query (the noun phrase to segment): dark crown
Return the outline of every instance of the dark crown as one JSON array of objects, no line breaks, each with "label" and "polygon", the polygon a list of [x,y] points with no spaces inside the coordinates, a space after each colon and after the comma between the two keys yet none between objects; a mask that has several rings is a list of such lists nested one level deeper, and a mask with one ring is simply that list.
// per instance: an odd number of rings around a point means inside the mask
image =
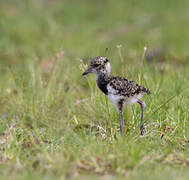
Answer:
[{"label": "dark crown", "polygon": [[107,57],[101,56],[100,56],[93,58],[91,61],[91,66],[94,67],[98,67],[100,65],[105,65],[108,61]]}]

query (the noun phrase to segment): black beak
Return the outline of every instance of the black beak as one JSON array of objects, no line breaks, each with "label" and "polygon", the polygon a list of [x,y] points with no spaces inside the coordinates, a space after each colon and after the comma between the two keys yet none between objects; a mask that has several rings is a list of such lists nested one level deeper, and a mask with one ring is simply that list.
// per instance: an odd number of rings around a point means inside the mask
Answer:
[{"label": "black beak", "polygon": [[82,76],[89,74],[89,73],[93,73],[93,72],[92,68],[87,69],[82,75],[84,75]]}]

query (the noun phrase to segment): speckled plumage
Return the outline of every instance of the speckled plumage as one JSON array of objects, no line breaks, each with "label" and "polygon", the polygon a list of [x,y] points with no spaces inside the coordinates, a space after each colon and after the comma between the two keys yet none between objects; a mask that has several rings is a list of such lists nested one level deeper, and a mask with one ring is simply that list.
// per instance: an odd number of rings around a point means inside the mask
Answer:
[{"label": "speckled plumage", "polygon": [[[106,94],[108,93],[107,88],[106,86],[109,85],[114,89],[116,90],[116,94],[121,95],[119,96],[131,97],[135,95],[137,95],[141,93],[145,94],[145,93],[149,94],[151,93],[149,89],[139,85],[133,81],[128,79],[117,76],[108,76],[102,75],[98,77],[97,80],[98,87]],[[106,89],[107,90],[102,90],[102,89]]]},{"label": "speckled plumage", "polygon": [[141,93],[145,93],[150,94],[150,90],[144,87],[139,85],[133,81],[132,80],[128,80],[128,79],[117,76],[115,77],[111,77],[109,81],[110,86],[116,90],[117,90],[117,93],[123,96],[130,97],[131,97],[137,94],[137,95]]},{"label": "speckled plumage", "polygon": [[145,104],[144,102],[140,100],[144,94],[150,94],[150,90],[149,89],[139,85],[133,81],[122,77],[116,76],[111,76],[110,73],[111,69],[110,64],[107,58],[102,56],[94,57],[91,61],[90,67],[82,74],[85,75],[89,73],[93,73],[97,74],[97,84],[99,88],[108,98],[111,101],[118,111],[120,115],[120,125],[121,135],[122,133],[123,120],[122,117],[122,110],[124,105],[131,105],[137,103],[141,104],[142,112],[142,121],[141,132],[142,136],[145,132],[145,129],[143,121],[144,121],[144,114]]}]

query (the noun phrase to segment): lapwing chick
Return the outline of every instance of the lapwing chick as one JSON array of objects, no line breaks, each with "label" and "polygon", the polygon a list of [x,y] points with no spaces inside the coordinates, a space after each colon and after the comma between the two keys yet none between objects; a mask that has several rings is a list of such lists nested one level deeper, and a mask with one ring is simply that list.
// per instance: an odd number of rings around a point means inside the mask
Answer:
[{"label": "lapwing chick", "polygon": [[124,105],[132,105],[136,103],[139,103],[141,107],[141,123],[140,132],[143,136],[146,132],[146,128],[144,122],[144,120],[145,102],[141,100],[142,96],[145,94],[150,94],[150,90],[149,89],[139,85],[133,81],[122,77],[116,76],[111,76],[111,66],[107,57],[100,56],[92,59],[89,68],[81,75],[86,75],[90,73],[93,73],[97,75],[96,81],[99,88],[108,98],[113,104],[117,110],[119,114],[120,120],[120,132],[122,136],[123,134],[123,128],[124,124],[123,115],[123,109]]}]

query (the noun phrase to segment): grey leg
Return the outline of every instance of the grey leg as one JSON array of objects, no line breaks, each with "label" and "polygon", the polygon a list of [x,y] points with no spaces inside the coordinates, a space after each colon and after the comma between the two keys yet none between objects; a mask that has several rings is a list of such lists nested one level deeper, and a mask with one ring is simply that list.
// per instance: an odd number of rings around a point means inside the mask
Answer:
[{"label": "grey leg", "polygon": [[123,135],[123,131],[124,121],[122,115],[122,111],[119,112],[120,118],[120,133],[122,137]]},{"label": "grey leg", "polygon": [[120,118],[120,133],[122,137],[123,135],[123,128],[124,124],[123,115],[122,116],[123,112],[122,113],[123,105],[123,100],[121,99],[118,103],[118,110]]},{"label": "grey leg", "polygon": [[144,101],[140,100],[138,100],[139,105],[140,104],[142,112],[141,117],[141,128],[140,126],[141,135],[144,135],[146,132],[146,128],[144,122],[144,113],[146,105]]}]

